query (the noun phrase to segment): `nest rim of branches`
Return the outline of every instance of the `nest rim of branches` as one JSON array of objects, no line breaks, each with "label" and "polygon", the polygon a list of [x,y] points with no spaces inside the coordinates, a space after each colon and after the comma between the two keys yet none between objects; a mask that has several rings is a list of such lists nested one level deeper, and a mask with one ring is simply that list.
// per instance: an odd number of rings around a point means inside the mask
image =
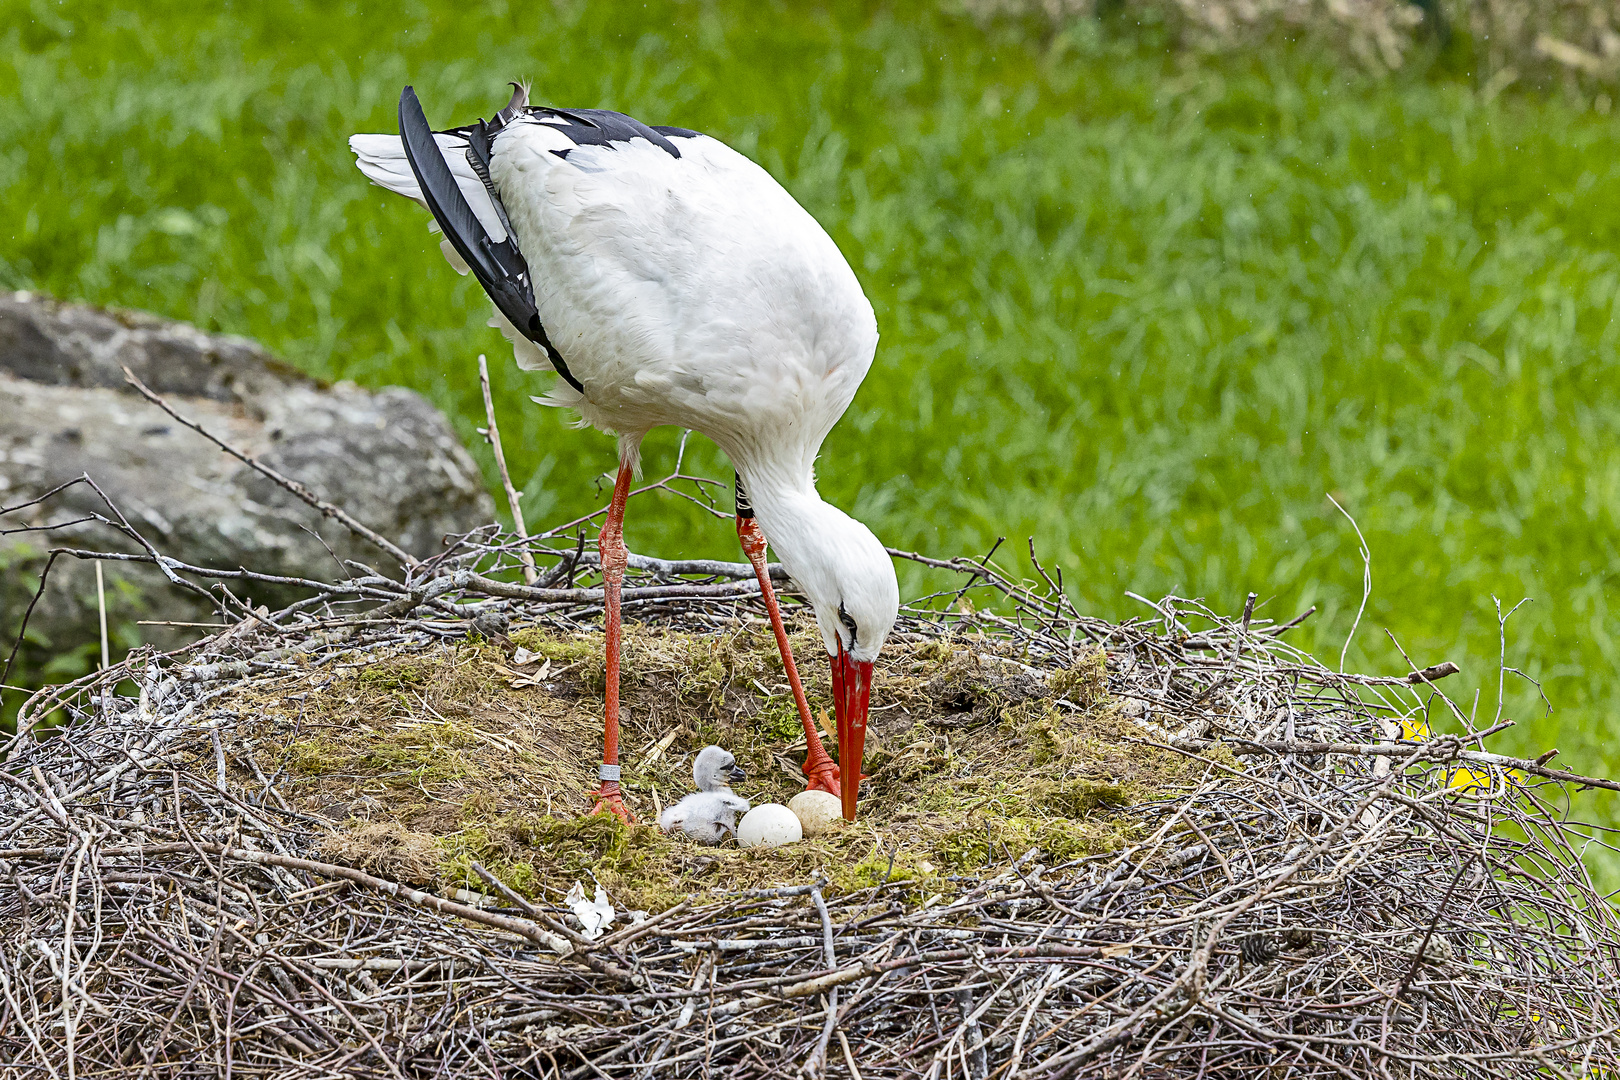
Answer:
[{"label": "nest rim of branches", "polygon": [[[642,913],[605,897],[615,922],[598,933],[568,897],[522,892],[479,861],[469,864],[484,890],[423,887],[333,859],[290,786],[238,746],[248,727],[221,703],[247,685],[292,684],[309,669],[502,634],[517,621],[588,628],[601,608],[584,545],[548,546],[578,522],[533,537],[481,530],[395,577],[364,568],[342,583],[294,582],[314,594],[273,613],[237,601],[231,627],[178,654],[139,653],[84,679],[31,694],[0,758],[0,1052],[6,1060],[50,1074],[141,1068],[154,1074],[644,1076],[727,1075],[990,1076],[1359,1076],[1598,1075],[1620,1068],[1620,918],[1579,857],[1609,834],[1554,807],[1567,786],[1620,786],[1484,749],[1504,720],[1477,729],[1436,683],[1457,669],[1444,663],[1394,677],[1337,672],[1286,644],[1288,624],[1221,615],[1184,597],[1147,601],[1153,616],[1116,625],[1079,613],[1037,560],[1038,582],[1014,580],[991,560],[909,557],[960,575],[955,587],[907,606],[898,640],[952,654],[967,640],[1001,643],[1005,663],[1042,683],[1043,705],[1064,718],[1100,708],[1156,752],[1199,763],[1196,783],[1107,811],[1133,825],[1120,842],[1064,860],[1041,848],[994,851],[982,873],[934,876],[920,898],[912,878],[711,888]],[[758,601],[744,565],[633,559],[626,606],[642,620],[701,636]],[[248,571],[189,567],[160,555],[108,501],[104,520],[139,549],[116,557],[153,561],[188,587],[257,579]],[[971,590],[988,590],[999,602],[976,610],[957,602]],[[1430,712],[1448,717],[1453,734],[1429,732]],[[116,556],[64,548],[63,557]]]}]

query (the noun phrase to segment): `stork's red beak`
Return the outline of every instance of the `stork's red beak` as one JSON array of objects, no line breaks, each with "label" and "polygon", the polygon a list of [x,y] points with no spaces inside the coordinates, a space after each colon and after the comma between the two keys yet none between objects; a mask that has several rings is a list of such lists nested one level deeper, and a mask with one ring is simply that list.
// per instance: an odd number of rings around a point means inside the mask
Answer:
[{"label": "stork's red beak", "polygon": [[874,663],[857,661],[841,646],[837,655],[831,658],[833,695],[838,737],[840,782],[843,817],[851,822],[856,819],[856,804],[860,780]]}]

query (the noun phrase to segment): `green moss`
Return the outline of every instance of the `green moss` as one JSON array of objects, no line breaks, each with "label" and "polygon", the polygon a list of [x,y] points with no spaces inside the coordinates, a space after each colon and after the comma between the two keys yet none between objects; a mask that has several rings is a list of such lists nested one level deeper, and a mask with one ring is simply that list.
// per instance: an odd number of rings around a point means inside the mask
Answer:
[{"label": "green moss", "polygon": [[[1109,709],[1058,709],[1028,677],[977,658],[996,644],[986,640],[967,652],[924,643],[886,658],[880,681],[886,707],[903,706],[911,726],[869,736],[866,763],[874,784],[860,824],[775,851],[708,848],[603,816],[576,817],[592,805],[583,794],[593,756],[555,752],[597,739],[601,724],[574,689],[512,688],[501,650],[486,642],[437,646],[386,661],[386,677],[364,680],[357,674],[307,699],[303,709],[323,726],[300,736],[287,753],[293,771],[313,778],[300,791],[346,799],[358,778],[392,787],[394,796],[344,828],[332,851],[398,879],[488,891],[471,867],[477,861],[522,895],[555,900],[576,881],[599,880],[620,904],[657,911],[691,892],[760,887],[826,875],[841,892],[948,873],[992,872],[1035,846],[1049,865],[1117,847],[1132,834],[1119,811],[1134,799],[1177,791],[1205,765],[1128,741],[1135,730]],[[776,645],[758,626],[708,636],[634,625],[626,637],[641,676],[624,684],[632,718],[658,717],[630,750],[626,789],[643,823],[652,820],[651,789],[655,784],[664,800],[689,788],[690,755],[709,741],[731,748],[750,774],[744,793],[755,802],[786,801],[802,787],[781,768],[781,749],[801,734],[797,712],[787,694],[762,695],[759,685],[780,687],[768,668]],[[990,724],[984,710],[963,727],[960,713],[934,696],[943,676],[976,693],[1006,695]],[[601,658],[588,635],[562,640],[531,629],[516,631],[526,647],[543,646],[564,665]],[[673,727],[675,736],[658,759],[644,766],[645,749]],[[812,703],[824,692],[824,669],[813,674]]]},{"label": "green moss", "polygon": [[542,885],[564,888],[575,879],[589,877],[588,872],[624,879],[637,875],[653,846],[665,840],[652,828],[642,825],[626,825],[606,813],[574,818],[559,818],[530,814],[502,815],[489,820],[472,822],[440,839],[444,855],[439,872],[448,880],[467,883],[468,888],[483,888],[471,864],[476,860],[520,894],[538,897]]},{"label": "green moss", "polygon": [[312,739],[295,741],[288,751],[284,766],[295,774],[314,776],[336,772],[350,756],[340,747],[323,739]]},{"label": "green moss", "polygon": [[[780,678],[783,669],[774,638],[769,632],[758,627],[750,627],[736,633],[716,637],[680,636],[680,647],[675,650],[679,658],[677,686],[681,694],[694,703],[721,704],[726,687],[734,685],[748,693],[754,690],[750,682],[756,678]],[[810,638],[803,633],[789,637],[800,656],[812,655]]]},{"label": "green moss", "polygon": [[[910,852],[887,852],[875,846],[871,853],[854,863],[835,861],[827,868],[831,885],[842,891],[853,891],[870,888],[889,882],[910,881],[920,883],[937,873],[930,862],[924,869],[925,860]],[[910,889],[898,891],[895,899],[902,899]]]},{"label": "green moss", "polygon": [[1044,766],[1061,760],[1073,754],[1075,750],[1073,741],[1063,729],[1061,715],[1053,710],[1046,710],[1039,719],[1027,725],[1029,751],[1035,764]]},{"label": "green moss", "polygon": [[1133,800],[1123,785],[1087,779],[1075,779],[1055,782],[1038,781],[1030,788],[1030,800],[1033,807],[1062,818],[1079,819],[1087,817],[1098,809],[1115,809],[1128,806]]},{"label": "green moss", "polygon": [[572,663],[584,660],[600,659],[602,655],[602,645],[600,640],[583,637],[560,638],[538,627],[529,627],[511,632],[510,638],[515,644],[542,656],[556,664]]},{"label": "green moss", "polygon": [[989,865],[989,853],[997,838],[996,824],[981,820],[950,832],[934,844],[932,850],[935,857],[941,864],[953,871],[961,873],[972,873],[981,871]]},{"label": "green moss", "polygon": [[360,669],[356,677],[360,687],[375,691],[399,691],[419,689],[426,684],[434,672],[436,666],[421,661],[402,659],[392,659],[378,662]]},{"label": "green moss", "polygon": [[690,651],[691,666],[680,674],[677,683],[678,692],[683,696],[712,704],[718,704],[729,675],[728,667],[713,650],[713,643],[708,643],[709,649],[696,644]]},{"label": "green moss", "polygon": [[417,725],[405,729],[381,732],[376,740],[356,748],[350,762],[360,770],[385,774],[402,772],[410,774],[407,778],[389,777],[387,782],[415,784],[419,781],[445,782],[462,774],[467,767],[466,760],[456,751],[476,746],[477,740],[470,733],[453,724]]},{"label": "green moss", "polygon": [[1101,821],[1074,822],[1062,819],[1053,819],[1041,824],[1036,833],[1037,843],[1051,864],[1061,864],[1090,855],[1118,850],[1137,837],[1141,829],[1136,824],[1116,819]]},{"label": "green moss", "polygon": [[1048,681],[1053,694],[1083,708],[1095,707],[1107,700],[1106,653],[1098,649],[1074,665],[1054,673]]},{"label": "green moss", "polygon": [[315,776],[343,772],[377,773],[384,782],[414,787],[420,782],[440,783],[463,775],[469,766],[459,751],[476,745],[477,741],[469,732],[454,724],[421,724],[402,729],[365,729],[341,742],[331,738],[296,740],[288,750],[285,766],[297,774]]},{"label": "green moss", "polygon": [[803,723],[799,716],[796,704],[791,697],[776,697],[768,700],[751,721],[759,736],[778,745],[794,741],[803,736]]},{"label": "green moss", "polygon": [[1040,848],[1042,860],[1049,864],[1065,863],[1088,855],[1119,849],[1133,833],[1134,825],[1112,819],[1078,821],[1062,818],[982,815],[966,827],[953,831],[935,843],[932,850],[939,862],[955,872],[976,873],[1019,857],[1033,847]]}]

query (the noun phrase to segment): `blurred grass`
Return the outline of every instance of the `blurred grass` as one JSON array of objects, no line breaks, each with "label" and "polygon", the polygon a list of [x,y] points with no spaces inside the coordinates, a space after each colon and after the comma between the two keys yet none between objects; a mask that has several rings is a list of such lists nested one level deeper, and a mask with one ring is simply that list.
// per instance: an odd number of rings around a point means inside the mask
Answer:
[{"label": "blurred grass", "polygon": [[[612,465],[610,440],[527,403],[546,381],[514,370],[475,284],[447,270],[416,208],[363,182],[344,145],[351,131],[390,131],[400,85],[413,81],[437,124],[489,114],[505,100],[505,79],[531,77],[537,102],[608,107],[713,133],[759,159],[830,229],[873,298],[883,335],[876,368],[822,456],[822,489],[895,545],[953,554],[1032,534],[1083,607],[1114,618],[1147,612],[1121,594],[1177,591],[1234,611],[1253,589],[1279,619],[1320,604],[1297,638],[1329,660],[1338,652],[1362,596],[1357,537],[1325,497],[1331,492],[1358,521],[1372,550],[1374,593],[1346,663],[1370,671],[1406,671],[1385,626],[1420,665],[1455,658],[1465,669],[1444,688],[1489,716],[1496,708],[1498,628],[1492,599],[1534,598],[1509,624],[1507,663],[1542,681],[1556,709],[1547,717],[1532,686],[1508,676],[1505,711],[1521,723],[1497,745],[1531,754],[1559,745],[1570,768],[1620,773],[1620,752],[1608,738],[1617,688],[1614,587],[1619,483],[1620,131],[1569,96],[1485,95],[1462,63],[1375,80],[1288,45],[1242,57],[1170,56],[1150,33],[1084,21],[1056,34],[1008,22],[987,28],[926,6],[649,3],[641,6],[298,3],[124,6],[86,3],[2,3],[0,25],[0,285],[135,307],[258,338],[316,376],[415,386],[451,413],[470,444],[481,416],[474,356],[490,353],[509,455],[533,522],[595,506],[591,477]],[[633,549],[730,556],[731,532],[673,501],[635,506],[627,528]],[[673,433],[649,441],[649,472],[672,460]],[[697,466],[722,478],[730,469],[706,444]]]}]

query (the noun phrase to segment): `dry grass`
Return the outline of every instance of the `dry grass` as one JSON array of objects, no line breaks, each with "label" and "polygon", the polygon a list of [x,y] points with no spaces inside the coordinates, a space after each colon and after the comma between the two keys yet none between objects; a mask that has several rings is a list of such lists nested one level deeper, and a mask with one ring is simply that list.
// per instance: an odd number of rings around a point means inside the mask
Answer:
[{"label": "dry grass", "polygon": [[[513,631],[513,642],[546,658],[517,668],[504,647],[479,638],[398,651],[360,666],[311,671],[301,686],[265,693],[247,685],[229,708],[260,718],[249,734],[264,773],[286,775],[281,789],[295,808],[332,825],[321,851],[338,861],[421,886],[482,889],[470,866],[478,860],[525,896],[552,899],[590,872],[629,906],[657,911],[693,891],[813,878],[819,872],[846,890],[911,877],[913,900],[926,898],[933,876],[975,870],[1038,845],[1060,863],[1120,846],[1133,832],[1116,810],[1182,789],[1195,775],[1181,755],[1129,743],[1119,703],[1107,696],[1102,653],[1048,679],[1010,658],[1008,644],[978,637],[896,643],[879,662],[866,760],[868,780],[859,823],[776,852],[709,847],[589,814],[602,724],[600,636],[533,626]],[[749,776],[737,789],[753,802],[785,802],[802,788],[803,735],[773,640],[764,626],[748,620],[711,635],[629,624],[624,653],[626,801],[642,823],[691,789],[690,758],[702,746],[716,742],[733,751]],[[813,709],[831,711],[827,671],[805,622],[795,636]]]}]

